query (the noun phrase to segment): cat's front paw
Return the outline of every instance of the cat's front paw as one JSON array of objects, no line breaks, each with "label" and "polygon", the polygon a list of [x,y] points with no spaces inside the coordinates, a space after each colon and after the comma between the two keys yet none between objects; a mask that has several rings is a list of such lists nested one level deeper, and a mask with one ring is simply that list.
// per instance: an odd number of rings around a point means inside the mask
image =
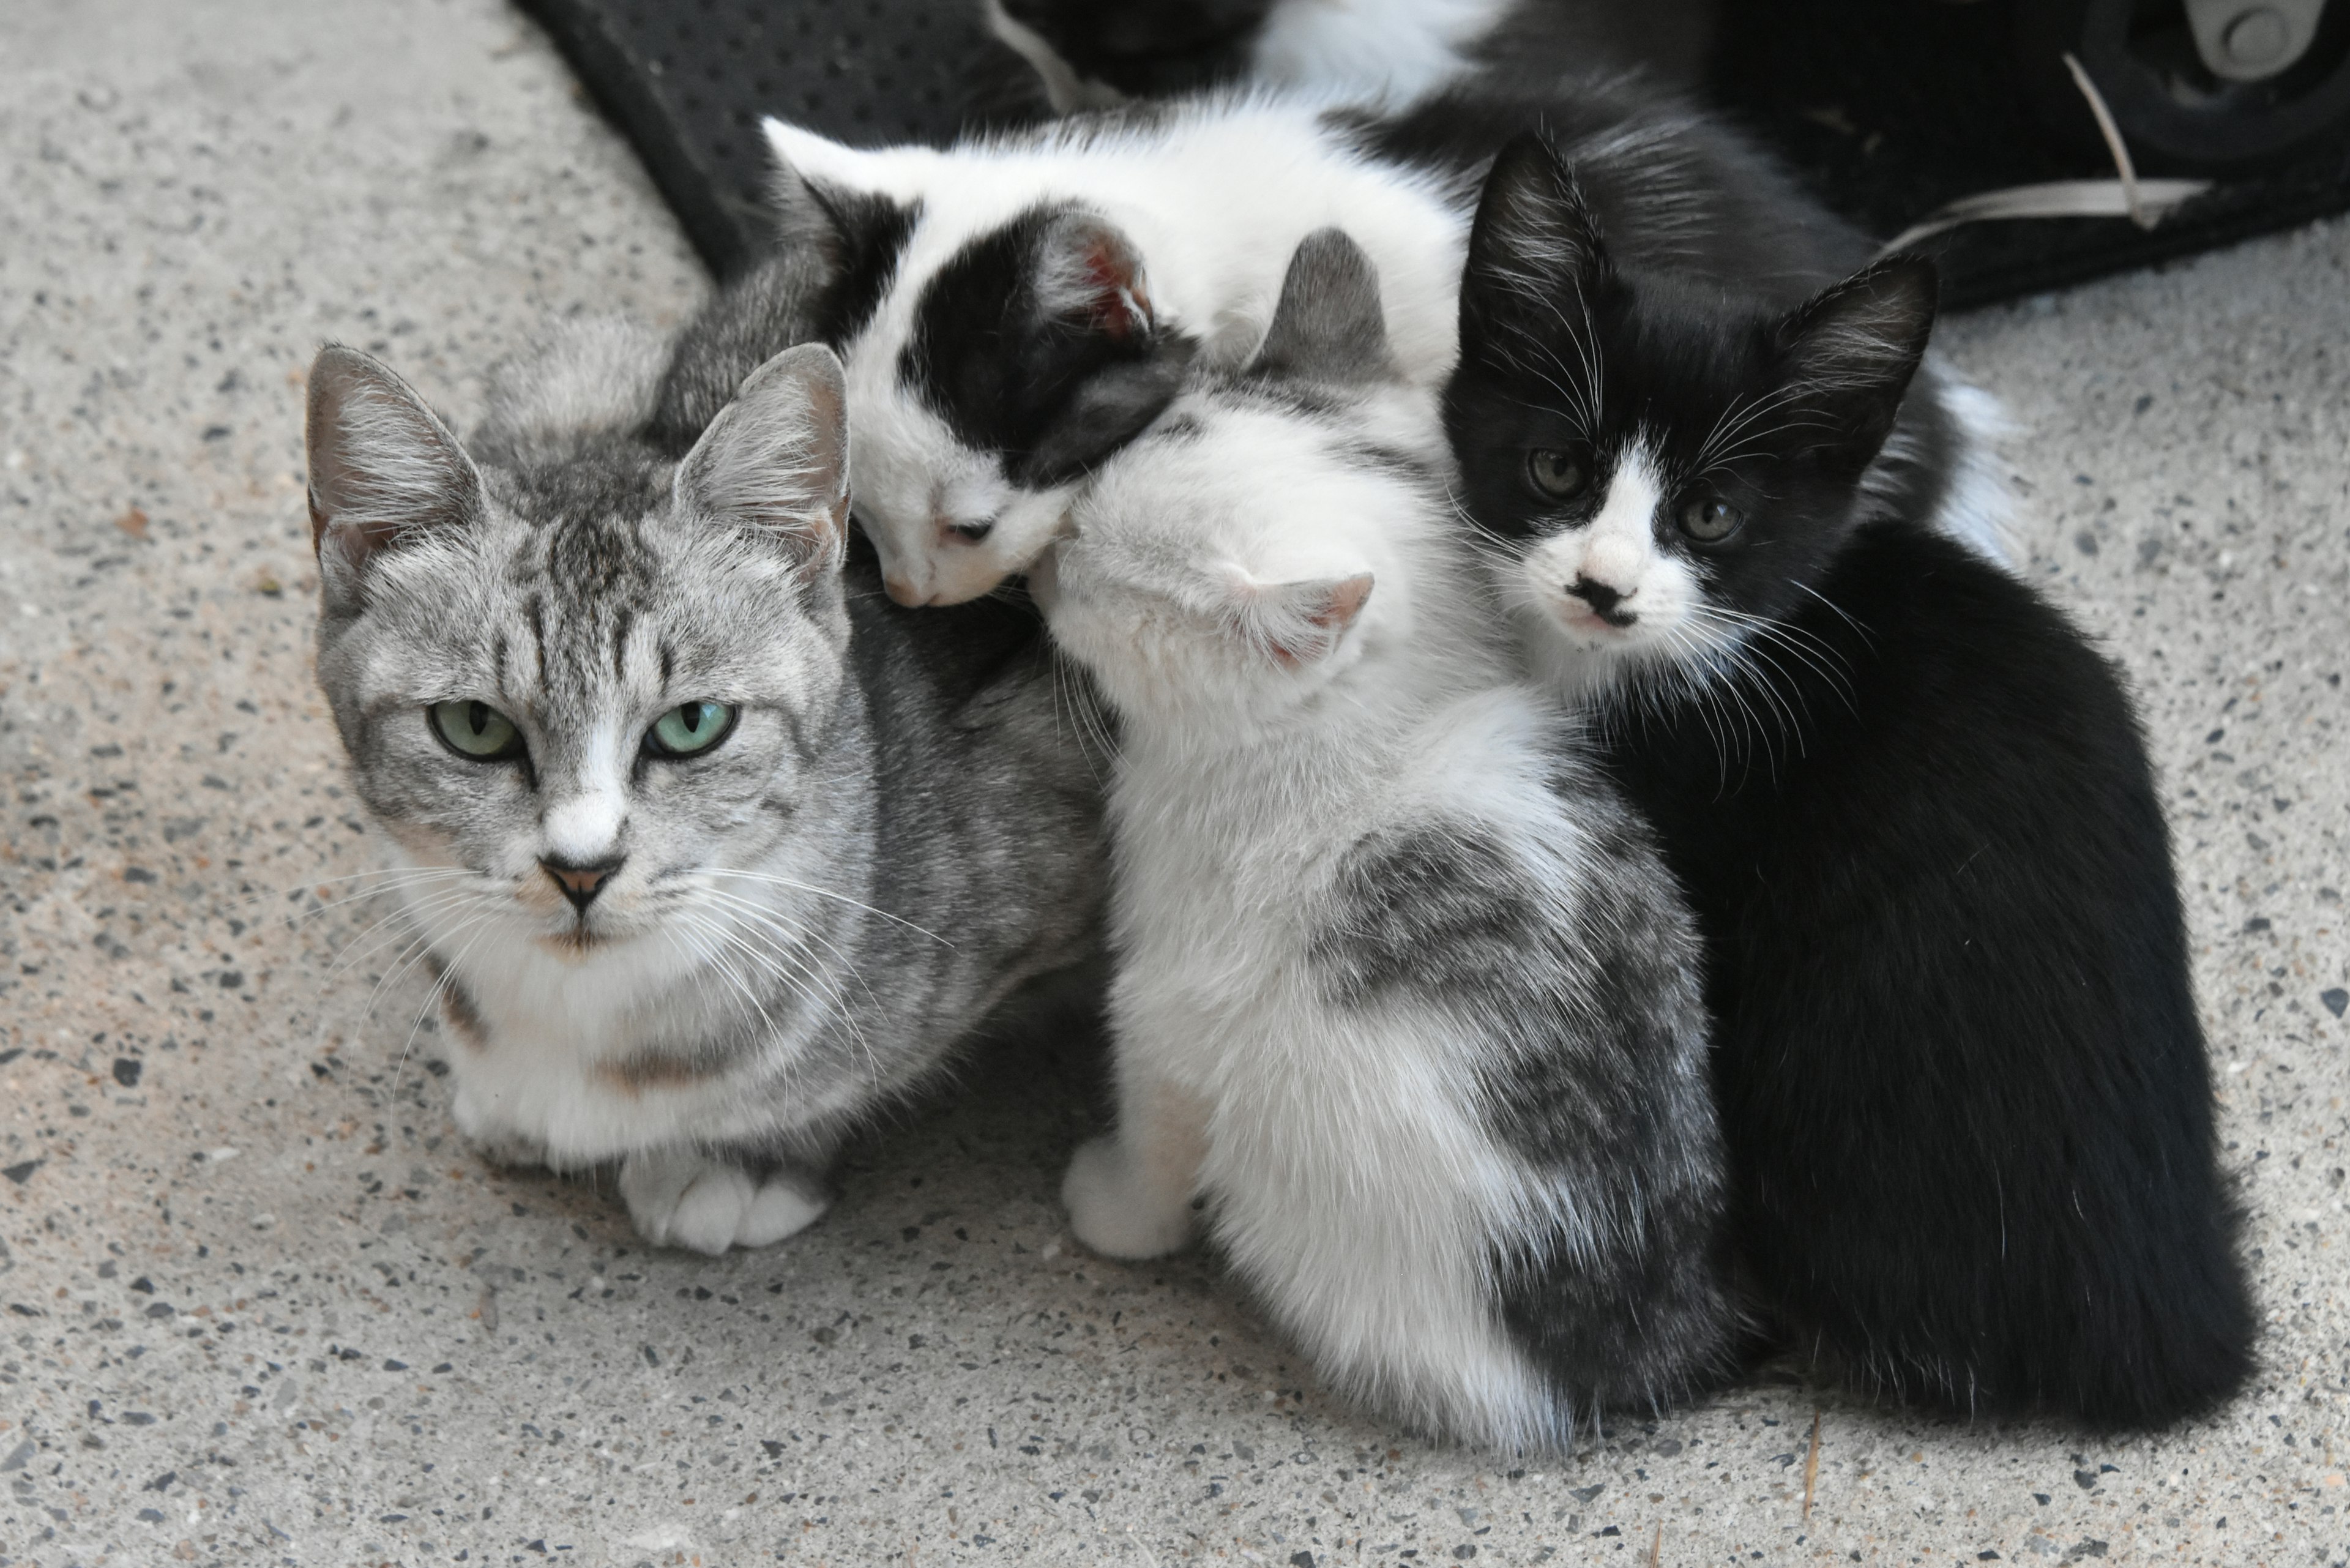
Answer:
[{"label": "cat's front paw", "polygon": [[1191,1241],[1195,1220],[1190,1193],[1156,1190],[1124,1146],[1114,1136],[1090,1139],[1076,1149],[1064,1180],[1062,1195],[1076,1237],[1091,1250],[1105,1256],[1126,1259],[1150,1259],[1180,1250]]},{"label": "cat's front paw", "polygon": [[829,1202],[784,1171],[761,1179],[737,1164],[689,1149],[671,1149],[629,1155],[622,1166],[619,1185],[639,1233],[650,1241],[719,1256],[733,1247],[759,1247],[779,1242],[806,1227],[824,1213]]}]

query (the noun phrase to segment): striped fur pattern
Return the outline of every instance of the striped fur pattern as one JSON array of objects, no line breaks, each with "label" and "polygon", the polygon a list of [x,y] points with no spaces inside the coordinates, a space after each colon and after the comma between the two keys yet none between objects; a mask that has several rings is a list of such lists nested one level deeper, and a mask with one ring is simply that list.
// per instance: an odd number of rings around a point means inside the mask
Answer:
[{"label": "striped fur pattern", "polygon": [[1200,1197],[1212,1237],[1336,1389],[1429,1429],[1503,1448],[1566,1446],[1610,1408],[1653,1409],[1708,1382],[1727,1357],[1732,1311],[1714,1265],[1722,1184],[1690,922],[1644,827],[1586,762],[1582,738],[1548,698],[1517,681],[1451,524],[1449,464],[1431,398],[1399,374],[1386,348],[1375,278],[1361,250],[1330,231],[1301,247],[1262,356],[1243,371],[1207,374],[1090,491],[1034,582],[1058,644],[1092,674],[1120,718],[1121,752],[1111,790],[1118,1130],[1080,1148],[1063,1189],[1078,1237],[1110,1256],[1155,1256],[1190,1240]]},{"label": "striped fur pattern", "polygon": [[[313,514],[323,580],[317,661],[360,797],[396,847],[382,879],[411,954],[436,975],[463,1131],[504,1157],[571,1168],[610,1160],[639,1230],[652,1240],[714,1252],[778,1241],[814,1220],[841,1140],[879,1112],[936,1078],[952,1049],[1026,979],[1083,956],[1099,902],[1100,855],[1093,769],[1056,722],[1049,683],[1006,656],[1001,628],[953,649],[946,620],[915,625],[882,602],[868,566],[845,566],[847,456],[838,363],[820,346],[752,360],[721,400],[711,377],[642,333],[595,323],[504,373],[470,450],[387,366],[331,345],[309,381]],[[753,282],[687,334],[681,353],[749,359],[745,341],[794,336]],[[662,715],[700,701],[732,711],[715,745],[671,755],[651,740]],[[486,761],[464,753],[435,726],[434,704],[508,722],[517,738]]]}]

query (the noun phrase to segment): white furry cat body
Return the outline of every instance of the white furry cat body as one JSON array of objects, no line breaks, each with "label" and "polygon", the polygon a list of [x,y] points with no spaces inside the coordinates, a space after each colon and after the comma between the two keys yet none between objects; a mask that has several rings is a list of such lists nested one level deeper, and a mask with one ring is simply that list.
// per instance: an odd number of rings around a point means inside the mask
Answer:
[{"label": "white furry cat body", "polygon": [[[1440,1015],[1410,1011],[1369,1023],[1331,1010],[1307,949],[1331,902],[1330,879],[1347,851],[1383,829],[1473,826],[1508,835],[1532,865],[1560,852],[1534,840],[1565,826],[1537,763],[1556,718],[1540,697],[1513,686],[1411,716],[1374,740],[1339,691],[1315,725],[1223,758],[1150,745],[1138,723],[1111,793],[1118,887],[1112,924],[1122,963],[1112,998],[1123,1081],[1148,1073],[1209,1106],[1197,1189],[1214,1195],[1216,1235],[1324,1369],[1349,1394],[1440,1430],[1474,1432],[1509,1447],[1558,1436],[1542,1376],[1502,1330],[1484,1285],[1489,1249],[1536,1220],[1572,1217],[1575,1195],[1548,1184],[1493,1137],[1473,1104],[1480,1047]],[[1077,1212],[1080,1236],[1119,1251],[1116,1218]],[[1372,691],[1404,672],[1373,657],[1353,673]],[[1575,897],[1570,877],[1559,877],[1561,900]]]},{"label": "white furry cat body", "polygon": [[[1077,503],[1074,531],[1032,579],[1055,637],[1121,715],[1121,752],[1110,790],[1118,1133],[1079,1150],[1064,1189],[1079,1239],[1113,1256],[1152,1256],[1188,1239],[1197,1193],[1235,1264],[1338,1388],[1430,1428],[1509,1447],[1566,1443],[1584,1410],[1621,1397],[1559,1359],[1550,1322],[1528,1330],[1526,1302],[1591,1303],[1591,1339],[1603,1339],[1619,1301],[1669,1323],[1681,1301],[1626,1282],[1696,1251],[1676,1222],[1709,1214],[1718,1183],[1696,983],[1678,959],[1694,950],[1669,877],[1607,787],[1579,768],[1576,733],[1554,700],[1520,681],[1452,520],[1433,400],[1384,360],[1368,265],[1341,236],[1318,234],[1300,251],[1259,364],[1180,400]],[[1651,1402],[1715,1350],[1722,1307],[1701,1281],[1695,1325],[1629,1381]],[[1591,1127],[1650,1101],[1660,1137],[1596,1161]],[[1669,958],[1601,1001],[1623,948]],[[1538,1104],[1560,1116],[1536,1132],[1513,1117]]]}]

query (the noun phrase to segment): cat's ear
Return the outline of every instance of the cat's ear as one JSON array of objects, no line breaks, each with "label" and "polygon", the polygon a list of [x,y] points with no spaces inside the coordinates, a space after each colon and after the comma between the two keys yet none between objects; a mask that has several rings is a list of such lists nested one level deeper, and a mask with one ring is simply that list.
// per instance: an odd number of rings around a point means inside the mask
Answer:
[{"label": "cat's ear", "polygon": [[1306,236],[1292,257],[1269,330],[1252,367],[1252,373],[1335,385],[1351,385],[1394,376],[1375,265],[1360,246],[1337,228],[1323,228]]},{"label": "cat's ear", "polygon": [[1141,256],[1130,239],[1107,219],[1075,207],[1052,213],[1037,232],[1035,253],[1034,296],[1037,314],[1046,320],[1102,335],[1113,343],[1148,341],[1157,324]]},{"label": "cat's ear", "polygon": [[1375,582],[1368,571],[1345,576],[1266,583],[1234,566],[1227,575],[1241,629],[1249,641],[1284,669],[1292,669],[1315,663],[1335,650],[1367,607]]},{"label": "cat's ear", "polygon": [[1498,155],[1484,184],[1470,239],[1461,291],[1461,327],[1465,342],[1476,335],[1531,320],[1555,322],[1565,297],[1592,298],[1607,279],[1609,264],[1595,217],[1568,163],[1544,136],[1530,130],[1512,139]]},{"label": "cat's ear", "polygon": [[902,234],[912,215],[911,204],[893,192],[893,152],[856,149],[770,117],[761,122],[775,165],[769,191],[781,249],[806,250],[821,257],[834,277],[857,270],[868,255]]},{"label": "cat's ear", "polygon": [[810,577],[837,569],[845,557],[848,513],[848,437],[843,370],[837,357],[823,345],[806,344],[778,354],[754,371],[681,463],[672,484],[680,512],[752,529],[780,541]]},{"label": "cat's ear", "polygon": [[347,583],[347,572],[363,569],[376,554],[418,531],[461,526],[481,515],[486,503],[480,475],[455,436],[405,381],[380,360],[332,342],[320,349],[308,374],[306,421],[309,507],[315,549],[329,593]]},{"label": "cat's ear", "polygon": [[1933,263],[1920,256],[1898,256],[1878,263],[1821,293],[1778,323],[1775,337],[1783,379],[1818,431],[1818,450],[1841,467],[1856,472],[1874,460],[1893,427],[1900,404],[1927,345],[1938,306],[1939,277]]}]

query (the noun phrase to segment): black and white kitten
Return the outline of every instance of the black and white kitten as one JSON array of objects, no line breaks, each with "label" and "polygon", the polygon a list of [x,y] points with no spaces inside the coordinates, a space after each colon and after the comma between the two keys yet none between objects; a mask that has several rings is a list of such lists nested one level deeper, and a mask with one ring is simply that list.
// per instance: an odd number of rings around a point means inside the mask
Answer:
[{"label": "black and white kitten", "polygon": [[1746,1262],[1787,1330],[1877,1388],[1969,1411],[2050,1411],[2104,1427],[2151,1427],[2212,1406],[2247,1376],[2254,1323],[2235,1246],[2237,1214],[2215,1165],[2210,1088],[2165,821],[2135,713],[2116,672],[2032,589],[1873,496],[1864,482],[1918,369],[1936,308],[1935,270],[1914,257],[1873,266],[1794,307],[1613,258],[1572,172],[1541,140],[1528,138],[1499,160],[1477,217],[1462,296],[1462,360],[1446,406],[1469,507],[1538,670],[1596,709],[1611,769],[1654,823],[1706,934],[1717,1083]]}]

